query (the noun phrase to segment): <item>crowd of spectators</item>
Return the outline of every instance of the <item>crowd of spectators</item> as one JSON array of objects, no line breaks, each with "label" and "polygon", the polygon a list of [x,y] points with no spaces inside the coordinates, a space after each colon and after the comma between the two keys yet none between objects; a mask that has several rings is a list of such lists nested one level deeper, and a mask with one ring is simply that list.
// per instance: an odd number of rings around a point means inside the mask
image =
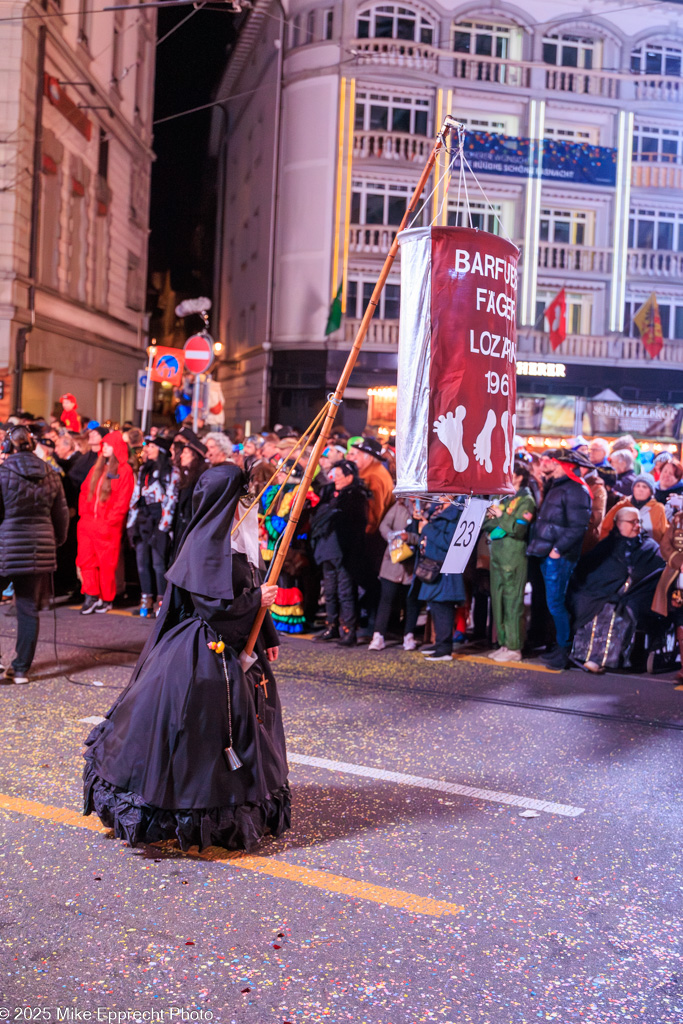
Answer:
[{"label": "crowd of spectators", "polygon": [[[651,643],[674,635],[683,653],[683,466],[671,453],[643,451],[629,434],[615,440],[577,438],[537,455],[517,437],[512,494],[492,498],[475,549],[464,574],[440,571],[463,508],[463,500],[394,499],[394,449],[368,430],[354,438],[337,429],[321,456],[279,578],[272,614],[277,630],[351,647],[367,641],[367,651],[380,652],[393,640],[433,661],[451,661],[454,645],[476,642],[498,664],[537,656],[558,671],[574,663],[591,672],[630,665],[641,634]],[[45,572],[54,571],[54,592],[60,599],[80,604],[81,615],[108,613],[119,595],[140,592],[131,614],[154,618],[164,594],[166,572],[176,556],[191,517],[193,489],[207,466],[229,461],[243,468],[246,489],[259,511],[261,556],[267,570],[277,550],[312,451],[288,426],[245,438],[239,428],[230,432],[154,427],[145,435],[131,423],[116,427],[90,420],[82,427],[72,406],[50,422],[24,415],[1,428],[0,488],[6,522],[13,513],[8,493],[15,485],[19,455],[30,453],[31,473],[41,463],[53,482],[60,481],[68,517],[55,523],[57,554],[48,553]],[[19,664],[22,679],[27,676],[37,636],[38,587],[28,613],[22,572],[12,572],[3,554],[4,522],[0,522],[0,572],[6,597],[15,596],[17,613],[34,621]]]}]

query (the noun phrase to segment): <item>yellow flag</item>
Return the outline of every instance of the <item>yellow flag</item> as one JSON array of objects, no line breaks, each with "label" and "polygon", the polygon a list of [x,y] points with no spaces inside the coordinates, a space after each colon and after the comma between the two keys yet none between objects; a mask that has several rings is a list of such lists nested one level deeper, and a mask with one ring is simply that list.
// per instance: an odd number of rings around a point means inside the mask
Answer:
[{"label": "yellow flag", "polygon": [[647,300],[633,316],[633,321],[638,328],[644,346],[652,358],[657,358],[663,346],[663,335],[660,315],[655,293],[652,293]]}]

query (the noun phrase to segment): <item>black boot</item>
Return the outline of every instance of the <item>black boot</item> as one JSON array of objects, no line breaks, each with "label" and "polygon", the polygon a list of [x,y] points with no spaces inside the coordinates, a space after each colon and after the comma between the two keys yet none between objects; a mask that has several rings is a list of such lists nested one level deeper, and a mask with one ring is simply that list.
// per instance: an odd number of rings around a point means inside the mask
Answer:
[{"label": "black boot", "polygon": [[343,628],[343,638],[337,641],[337,645],[347,647],[355,647],[357,644],[356,630]]},{"label": "black boot", "polygon": [[316,639],[325,641],[338,639],[340,635],[339,629],[337,625],[329,625]]},{"label": "black boot", "polygon": [[560,670],[566,669],[570,663],[570,650],[566,648],[556,645],[549,654],[541,657],[542,663],[549,668]]}]

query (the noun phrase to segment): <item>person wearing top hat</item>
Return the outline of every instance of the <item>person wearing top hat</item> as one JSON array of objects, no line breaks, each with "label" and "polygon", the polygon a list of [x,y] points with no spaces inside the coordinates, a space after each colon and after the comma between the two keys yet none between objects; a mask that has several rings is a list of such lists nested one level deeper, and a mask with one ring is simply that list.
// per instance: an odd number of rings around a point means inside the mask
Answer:
[{"label": "person wearing top hat", "polygon": [[562,669],[568,666],[571,647],[571,629],[569,613],[566,606],[566,595],[571,575],[578,560],[591,515],[592,497],[590,490],[580,474],[582,468],[593,470],[591,460],[578,451],[555,449],[545,453],[552,467],[550,484],[532,529],[532,539],[527,550],[529,555],[538,557],[546,591],[546,602],[556,628],[556,642],[549,654],[542,659],[548,667]]},{"label": "person wearing top hat", "polygon": [[173,440],[172,451],[173,464],[178,472],[178,498],[175,510],[172,529],[172,538],[171,563],[175,560],[192,517],[193,494],[200,478],[207,468],[206,455],[206,447],[190,428],[184,427],[178,432]]},{"label": "person wearing top hat", "polygon": [[164,574],[167,567],[171,548],[171,532],[178,493],[179,471],[172,465],[170,457],[171,440],[157,434],[153,439],[149,434],[145,439],[143,457],[132,496],[126,525],[129,540],[135,551],[138,574],[142,592],[140,608],[133,613],[146,617],[154,617],[165,588]]},{"label": "person wearing top hat", "polygon": [[387,511],[394,504],[393,481],[382,460],[382,447],[379,441],[374,438],[362,437],[351,444],[348,453],[348,459],[358,466],[360,479],[369,492],[366,532],[365,554],[366,558],[366,578],[361,582],[364,592],[362,603],[368,615],[369,627],[374,630],[374,616],[379,603],[381,588],[379,574],[385,548],[385,542],[379,530],[380,525]]}]

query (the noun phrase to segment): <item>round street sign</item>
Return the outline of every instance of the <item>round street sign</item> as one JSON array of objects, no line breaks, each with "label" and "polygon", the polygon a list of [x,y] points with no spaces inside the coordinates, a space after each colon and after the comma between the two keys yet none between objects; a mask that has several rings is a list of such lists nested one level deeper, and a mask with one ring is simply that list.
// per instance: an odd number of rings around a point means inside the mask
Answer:
[{"label": "round street sign", "polygon": [[185,365],[186,370],[195,374],[208,372],[214,363],[213,340],[208,333],[199,333],[190,337],[184,345]]}]

